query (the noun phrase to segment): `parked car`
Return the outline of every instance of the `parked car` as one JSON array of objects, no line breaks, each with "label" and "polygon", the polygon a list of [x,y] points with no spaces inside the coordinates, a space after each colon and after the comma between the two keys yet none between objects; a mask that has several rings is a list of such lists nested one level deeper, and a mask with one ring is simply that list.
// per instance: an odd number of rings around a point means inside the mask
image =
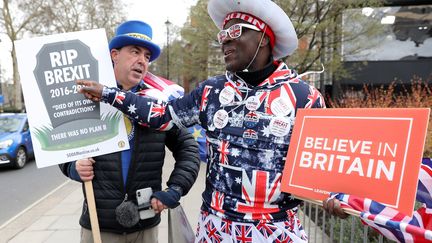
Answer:
[{"label": "parked car", "polygon": [[33,157],[33,147],[31,139],[27,117],[26,113],[0,113],[0,166],[11,166],[15,168],[20,169],[24,167],[30,157]]}]

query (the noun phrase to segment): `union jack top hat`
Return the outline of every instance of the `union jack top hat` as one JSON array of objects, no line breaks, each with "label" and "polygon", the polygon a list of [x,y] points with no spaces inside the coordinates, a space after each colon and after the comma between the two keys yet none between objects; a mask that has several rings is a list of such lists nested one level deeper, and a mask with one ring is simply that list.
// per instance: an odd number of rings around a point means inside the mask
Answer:
[{"label": "union jack top hat", "polygon": [[273,58],[276,60],[292,54],[298,46],[298,38],[292,23],[286,13],[276,4],[270,0],[210,0],[208,4],[208,13],[218,28],[223,30],[225,23],[232,19],[242,19],[256,26],[269,36],[272,49]]},{"label": "union jack top hat", "polygon": [[135,45],[147,48],[151,53],[150,62],[157,58],[160,54],[160,47],[152,42],[152,30],[151,26],[144,22],[135,20],[130,20],[132,21],[127,21],[119,25],[116,30],[116,34],[114,38],[110,41],[109,46],[110,50],[120,48],[129,45]]}]

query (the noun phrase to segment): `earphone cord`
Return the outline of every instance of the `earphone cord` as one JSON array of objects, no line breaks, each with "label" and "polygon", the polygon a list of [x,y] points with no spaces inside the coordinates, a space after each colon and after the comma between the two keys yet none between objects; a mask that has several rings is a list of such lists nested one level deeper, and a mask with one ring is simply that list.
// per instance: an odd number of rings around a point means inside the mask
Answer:
[{"label": "earphone cord", "polygon": [[255,53],[254,56],[247,66],[243,71],[244,72],[248,72],[248,69],[255,59],[258,53],[260,46],[262,43],[265,33],[267,26],[265,26],[261,39],[258,45]]},{"label": "earphone cord", "polygon": [[240,107],[245,101],[248,96],[249,90],[250,89],[246,89],[246,98],[242,101],[235,107],[228,111],[227,114],[231,113],[232,112],[236,109]]}]

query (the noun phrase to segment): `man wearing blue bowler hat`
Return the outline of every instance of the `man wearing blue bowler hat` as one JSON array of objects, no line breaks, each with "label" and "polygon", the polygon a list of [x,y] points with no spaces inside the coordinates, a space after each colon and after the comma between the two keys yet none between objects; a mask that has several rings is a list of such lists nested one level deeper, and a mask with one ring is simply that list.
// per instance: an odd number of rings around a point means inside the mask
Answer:
[{"label": "man wearing blue bowler hat", "polygon": [[[75,161],[60,165],[62,172],[71,179],[81,182],[92,180],[93,184],[102,242],[158,242],[158,233],[157,226],[160,222],[160,213],[163,209],[176,207],[180,198],[188,192],[197,178],[200,163],[197,144],[191,134],[185,129],[175,129],[168,131],[150,129],[125,118],[129,141],[131,149],[124,151]],[[141,21],[127,21],[118,26],[115,37],[110,41],[109,46],[115,74],[118,86],[121,90],[142,94],[146,92],[149,88],[142,79],[147,72],[149,63],[157,58],[160,54],[160,47],[152,42],[152,28],[147,24]],[[171,150],[176,161],[175,167],[167,183],[168,188],[161,192],[162,170],[165,153],[165,145]],[[82,227],[81,234],[81,242],[93,242],[89,214],[86,200],[84,200],[82,214],[79,222]]]}]

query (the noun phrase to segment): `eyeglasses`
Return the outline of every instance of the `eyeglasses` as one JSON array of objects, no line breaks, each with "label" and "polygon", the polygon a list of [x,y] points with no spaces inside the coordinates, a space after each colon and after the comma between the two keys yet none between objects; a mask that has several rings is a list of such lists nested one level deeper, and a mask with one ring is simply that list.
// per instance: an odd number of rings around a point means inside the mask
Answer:
[{"label": "eyeglasses", "polygon": [[260,29],[254,25],[248,24],[239,23],[231,26],[228,29],[222,30],[217,34],[217,36],[219,44],[222,44],[228,36],[233,39],[239,38],[241,36],[242,32],[242,27],[243,27],[257,31],[260,31]]}]

